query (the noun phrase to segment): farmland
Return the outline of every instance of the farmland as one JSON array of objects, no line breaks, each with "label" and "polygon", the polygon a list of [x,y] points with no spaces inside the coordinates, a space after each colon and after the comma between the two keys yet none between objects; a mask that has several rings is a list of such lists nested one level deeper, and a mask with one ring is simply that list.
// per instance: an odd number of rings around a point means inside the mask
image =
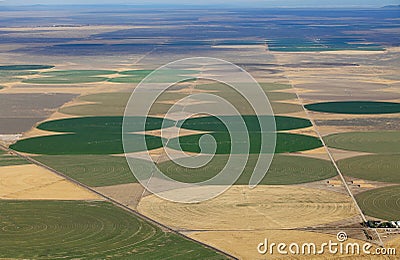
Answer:
[{"label": "farmland", "polygon": [[[324,191],[292,186],[258,186],[254,189],[238,185],[231,188],[216,198],[202,203],[192,204],[186,204],[170,202],[153,195],[144,197],[139,204],[138,208],[140,212],[177,229],[198,230],[247,230],[279,228],[293,228],[327,223],[354,216],[357,214],[351,201],[345,195]],[[203,186],[198,189],[208,189]],[[230,218],[224,218],[227,214]],[[292,214],[287,214],[288,210]]]},{"label": "farmland", "polygon": [[224,257],[212,251],[176,235],[165,232],[155,226],[105,202],[38,201],[0,201],[2,235],[0,239],[0,243],[4,246],[0,252],[0,257],[47,259],[64,258],[105,258],[116,257],[125,258],[134,256],[149,259],[156,259],[168,254],[176,259],[187,259],[188,256],[193,257],[212,259],[224,259]]},{"label": "farmland", "polygon": [[[37,160],[80,182],[93,187],[113,185],[136,182],[136,180],[131,172],[125,158],[126,157],[103,155],[54,155],[52,156],[35,156],[35,160]],[[143,170],[146,170],[146,165],[150,163],[143,160],[137,159],[137,163],[143,166]]]},{"label": "farmland", "polygon": [[[398,236],[384,230],[371,229],[361,224],[368,219],[399,220],[400,86],[398,72],[400,52],[398,10],[393,8],[349,9],[278,9],[194,8],[187,6],[177,9],[139,8],[127,5],[49,7],[45,5],[3,8],[4,1],[0,1],[2,27],[0,46],[0,259],[222,259],[229,258],[250,259],[271,258],[257,253],[257,245],[263,241],[292,243],[336,241],[338,231],[346,231],[349,241],[398,247]],[[222,171],[230,159],[235,163],[247,158],[245,165],[230,168],[227,174],[240,175],[230,188],[223,182],[207,186],[202,185]],[[153,194],[145,185],[163,183],[155,173],[155,167],[173,180],[192,184],[190,188],[162,187],[161,194]],[[272,162],[256,187],[249,187],[256,165],[268,164]],[[194,198],[195,203],[180,203],[161,198],[171,193]],[[196,196],[208,195],[220,188],[226,191],[205,201],[197,202]],[[325,254],[305,257],[323,259],[347,256]],[[154,94],[161,94],[150,106],[141,103]],[[157,75],[148,86],[139,83],[150,75]],[[207,163],[196,168],[188,167],[194,159]],[[220,99],[227,101],[234,109],[226,112]],[[135,178],[131,167],[149,179]],[[190,57],[210,57],[207,61]],[[184,61],[185,66],[176,65],[177,60]],[[214,96],[215,100],[206,100],[204,96]],[[150,110],[148,114],[142,114],[142,108]],[[275,254],[271,259],[287,257]],[[236,84],[246,91],[235,90]]]},{"label": "farmland", "polygon": [[400,152],[400,132],[396,131],[388,131],[386,132],[354,132],[342,133],[330,135],[324,138],[328,145],[334,148],[337,148],[347,150],[366,152],[377,153],[396,153]]},{"label": "farmland", "polygon": [[[30,153],[45,154],[116,154],[123,153],[123,149],[121,131],[123,117],[91,117],[89,118],[83,118],[65,119],[56,121],[46,122],[38,126],[38,129],[56,132],[73,132],[73,134],[61,134],[46,136],[35,137],[19,141],[10,147],[16,150]],[[140,131],[145,122],[149,130],[160,129],[164,120],[155,118],[141,118],[139,117],[128,121],[134,122],[127,127],[127,131]],[[137,134],[131,134],[130,137],[133,143],[129,145],[131,152],[162,147],[161,138],[156,136],[145,135],[147,147],[140,147],[136,145],[141,136]],[[52,145],[55,143],[59,144],[56,146]]]},{"label": "farmland", "polygon": [[[318,138],[310,136],[286,133],[278,133],[276,142],[275,153],[295,152],[314,149],[322,146],[321,142]],[[202,152],[199,142],[200,138],[204,135],[200,134],[196,135],[185,136],[173,139],[168,143],[169,147],[175,149],[181,149],[184,151],[197,153]],[[230,154],[232,143],[228,133],[209,133],[215,141],[217,143],[216,154]],[[249,144],[249,152],[253,154],[260,153],[262,139],[260,134],[256,133],[250,133],[249,136],[250,143]],[[239,148],[236,153],[245,153],[247,150],[247,144]],[[204,145],[212,146],[214,142],[209,139],[211,141],[205,141]],[[237,144],[242,143],[244,139],[239,139]],[[272,150],[272,147],[267,147],[268,152]],[[212,151],[202,151],[205,153],[209,153]],[[273,133],[268,134],[272,135]]]},{"label": "farmland", "polygon": [[394,154],[392,155],[369,155],[363,156],[353,157],[339,161],[338,164],[342,171],[345,175],[361,179],[376,181],[386,182],[391,183],[400,183],[400,159],[398,154]]},{"label": "farmland", "polygon": [[357,195],[356,198],[362,208],[365,212],[367,214],[374,217],[379,218],[386,220],[397,220],[399,216],[400,212],[399,207],[399,202],[400,186],[392,186],[390,187],[381,188],[364,192]]},{"label": "farmland", "polygon": [[[327,179],[336,175],[336,173],[332,165],[328,161],[319,159],[294,156],[280,155],[275,155],[268,171],[260,184],[263,185],[284,185],[310,182],[320,180]],[[176,163],[169,161],[158,164],[159,169],[169,177],[176,180],[187,183],[204,181],[210,179],[222,170],[229,159],[227,155],[217,155],[204,167],[192,169],[183,167],[177,164],[178,163],[185,165],[185,159],[179,159]],[[258,155],[251,155],[242,174],[236,182],[235,185],[246,185],[249,181],[250,177],[253,172]]]},{"label": "farmland", "polygon": [[331,102],[311,104],[304,106],[308,109],[314,111],[331,113],[348,114],[381,114],[400,113],[400,103],[388,102],[383,102],[361,101],[349,101],[347,102]]},{"label": "farmland", "polygon": [[33,70],[37,70],[50,69],[55,67],[51,65],[27,65],[23,64],[25,65],[4,65],[0,66],[0,70],[3,71],[18,71]]},{"label": "farmland", "polygon": [[5,151],[1,150],[0,151],[0,167],[2,166],[19,165],[23,164],[27,164],[29,163],[25,160],[20,158],[6,153]]}]

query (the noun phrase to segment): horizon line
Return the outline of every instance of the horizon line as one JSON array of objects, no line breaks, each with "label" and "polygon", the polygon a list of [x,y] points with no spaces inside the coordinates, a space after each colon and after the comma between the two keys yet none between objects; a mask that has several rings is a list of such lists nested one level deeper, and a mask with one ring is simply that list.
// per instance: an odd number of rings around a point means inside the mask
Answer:
[{"label": "horizon line", "polygon": [[47,6],[51,7],[88,6],[121,6],[144,7],[165,7],[167,6],[176,7],[224,7],[229,8],[238,7],[248,9],[260,8],[265,9],[327,9],[331,8],[336,9],[344,9],[365,8],[372,9],[390,7],[400,7],[400,5],[384,5],[380,6],[376,5],[332,5],[310,6],[276,6],[264,7],[260,5],[256,5],[245,7],[241,4],[226,4],[218,3],[196,4],[174,3],[152,3],[154,4],[146,3],[110,3],[88,4],[73,3],[69,4],[54,4],[50,3],[46,4],[16,4],[8,3],[5,1],[0,1],[0,7],[28,7],[41,6],[45,7]]}]

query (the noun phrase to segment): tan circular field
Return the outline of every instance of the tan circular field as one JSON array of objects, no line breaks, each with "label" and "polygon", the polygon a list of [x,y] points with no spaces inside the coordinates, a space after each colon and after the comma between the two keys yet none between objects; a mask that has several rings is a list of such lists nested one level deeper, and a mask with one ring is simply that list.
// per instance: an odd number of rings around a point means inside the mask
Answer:
[{"label": "tan circular field", "polygon": [[[357,212],[353,203],[349,197],[345,195],[329,191],[306,188],[298,186],[267,186],[263,185],[250,190],[247,186],[234,186],[221,195],[209,201],[195,204],[186,204],[176,203],[164,200],[154,195],[143,197],[138,206],[139,212],[173,228],[191,230],[258,230],[291,228],[313,226],[337,221],[357,215]],[[200,189],[207,189],[206,186]]]}]

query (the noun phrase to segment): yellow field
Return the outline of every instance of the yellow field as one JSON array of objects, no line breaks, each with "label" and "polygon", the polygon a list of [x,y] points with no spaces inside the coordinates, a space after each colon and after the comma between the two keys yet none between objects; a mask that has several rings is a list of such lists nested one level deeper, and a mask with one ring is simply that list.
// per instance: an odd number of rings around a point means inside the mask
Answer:
[{"label": "yellow field", "polygon": [[0,167],[0,199],[11,199],[26,200],[30,199],[57,200],[101,200],[102,198],[54,174],[47,170],[35,165],[20,165],[18,166],[10,166]]},{"label": "yellow field", "polygon": [[173,228],[191,230],[256,230],[293,228],[320,225],[352,217],[358,214],[353,203],[348,196],[334,192],[297,186],[258,186],[252,190],[245,186],[233,186],[223,194],[211,200],[195,204],[183,204],[166,201],[154,195],[143,197],[138,206],[139,212]]}]

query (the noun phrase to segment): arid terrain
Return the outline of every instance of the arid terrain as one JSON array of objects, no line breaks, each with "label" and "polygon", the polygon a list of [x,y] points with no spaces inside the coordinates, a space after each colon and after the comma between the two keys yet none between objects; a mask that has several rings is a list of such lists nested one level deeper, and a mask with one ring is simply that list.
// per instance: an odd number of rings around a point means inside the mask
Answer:
[{"label": "arid terrain", "polygon": [[[1,11],[4,22],[0,29],[0,259],[104,258],[177,259],[284,259],[288,257],[303,259],[334,259],[339,256],[326,251],[315,255],[260,254],[256,247],[266,239],[276,243],[337,242],[336,233],[345,232],[352,243],[371,243],[373,248],[390,247],[400,252],[400,227],[379,228],[367,226],[366,221],[400,221],[400,159],[400,81],[399,74],[400,50],[398,46],[400,29],[398,13],[388,10],[376,10],[371,14],[355,10],[328,12],[283,10],[277,11],[235,10],[172,10],[165,12],[143,9],[98,9],[33,11],[20,8]],[[132,150],[124,151],[122,131],[124,113],[131,94],[145,77],[161,66],[177,60],[192,57],[210,57],[228,61],[247,71],[258,83],[262,93],[268,97],[276,124],[273,134],[277,137],[271,166],[257,187],[251,189],[248,185],[260,151],[259,128],[249,123],[258,115],[247,99],[225,84],[210,79],[228,72],[203,65],[192,66],[173,72],[186,80],[172,85],[157,98],[147,115],[133,113],[136,121],[147,120],[144,128],[133,125],[129,133],[138,140],[144,136],[148,142],[147,148],[134,144]],[[189,97],[199,93],[212,94],[228,101],[248,121],[250,156],[242,174],[227,191],[210,200],[189,204],[168,201],[144,189],[126,161],[125,153],[142,172],[152,174],[155,166],[172,179],[184,182],[201,182],[213,177],[224,168],[230,149],[229,132],[214,118],[202,111],[205,107],[215,110],[215,115],[235,122],[236,118],[218,108],[221,104]],[[210,165],[192,169],[177,165],[175,159],[184,157],[178,147],[187,155],[205,157],[209,154],[198,145],[203,135],[212,136],[218,146]],[[171,75],[164,75],[150,92],[169,82]],[[352,259],[379,256],[357,255],[340,255]],[[202,186],[198,191],[201,195],[216,187]],[[234,82],[239,80],[234,72],[229,78]],[[175,190],[185,197],[187,190]],[[60,240],[60,251],[53,249]],[[24,250],[17,249],[20,244],[27,246]],[[325,17],[323,23],[316,25],[321,17]],[[102,20],[93,13],[103,14]],[[149,182],[158,180],[150,176]]]}]

